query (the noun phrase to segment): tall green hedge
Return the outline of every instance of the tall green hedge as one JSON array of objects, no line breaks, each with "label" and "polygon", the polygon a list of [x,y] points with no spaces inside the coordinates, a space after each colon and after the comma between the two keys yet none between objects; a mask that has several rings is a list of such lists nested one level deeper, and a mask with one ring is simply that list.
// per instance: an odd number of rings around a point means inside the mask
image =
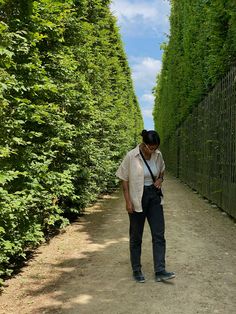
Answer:
[{"label": "tall green hedge", "polygon": [[90,202],[95,200],[98,194],[115,186],[115,171],[124,152],[135,144],[137,136],[143,126],[141,114],[133,88],[130,71],[115,19],[110,12],[108,0],[0,0],[0,109],[1,113],[0,128],[0,256],[0,277],[11,272],[11,266],[19,256],[24,257],[26,248],[34,246],[43,240],[44,235],[50,226],[58,226],[66,223],[63,213],[68,212],[78,213]]},{"label": "tall green hedge", "polygon": [[157,79],[157,85],[155,89],[155,99],[154,116],[155,126],[159,131],[164,141],[171,135],[191,111],[215,85],[218,81],[229,69],[231,64],[236,62],[236,7],[235,0],[171,0],[170,33],[168,43],[163,45],[164,52],[163,57],[163,67],[161,73]]}]

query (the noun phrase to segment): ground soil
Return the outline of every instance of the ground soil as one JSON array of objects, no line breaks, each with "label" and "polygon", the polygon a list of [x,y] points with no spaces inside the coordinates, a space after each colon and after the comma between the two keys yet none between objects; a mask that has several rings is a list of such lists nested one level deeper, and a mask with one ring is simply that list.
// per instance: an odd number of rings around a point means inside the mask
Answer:
[{"label": "ground soil", "polygon": [[235,236],[236,226],[235,221],[216,207],[209,203],[188,187],[170,175],[164,183],[167,251],[167,270],[176,271],[176,278],[166,283],[154,282],[150,231],[147,223],[144,232],[142,259],[143,268],[147,281],[142,284],[134,282],[132,278],[129,260],[128,239],[128,219],[122,194],[120,190],[109,196],[105,196],[94,206],[86,210],[86,214],[71,225],[62,233],[54,237],[49,244],[43,244],[35,253],[33,257],[17,276],[7,281],[0,298],[0,314],[11,314],[40,313],[70,314],[74,313],[141,314],[183,314],[212,313],[229,314],[236,313],[236,241]]}]

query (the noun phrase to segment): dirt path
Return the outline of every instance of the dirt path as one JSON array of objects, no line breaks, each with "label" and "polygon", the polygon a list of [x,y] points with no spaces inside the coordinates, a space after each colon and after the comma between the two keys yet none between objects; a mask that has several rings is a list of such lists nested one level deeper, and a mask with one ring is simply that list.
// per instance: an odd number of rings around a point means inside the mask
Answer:
[{"label": "dirt path", "polygon": [[236,312],[236,242],[235,238],[236,224],[225,214],[210,205],[184,185],[170,176],[165,182],[165,207],[167,250],[167,270],[176,271],[177,278],[168,283],[154,283],[150,233],[146,223],[143,245],[143,256],[142,263],[147,282],[143,284],[138,284],[132,280],[129,262],[128,241],[128,218],[124,208],[124,202],[120,191],[104,198],[95,206],[87,210],[87,214],[78,221],[67,228],[65,233],[59,235],[52,239],[50,244],[41,246],[27,267],[23,268],[21,273],[7,282],[8,286],[0,297],[0,314],[49,313],[66,313],[91,314],[95,313],[120,314],[183,314],[210,313],[231,314]]}]

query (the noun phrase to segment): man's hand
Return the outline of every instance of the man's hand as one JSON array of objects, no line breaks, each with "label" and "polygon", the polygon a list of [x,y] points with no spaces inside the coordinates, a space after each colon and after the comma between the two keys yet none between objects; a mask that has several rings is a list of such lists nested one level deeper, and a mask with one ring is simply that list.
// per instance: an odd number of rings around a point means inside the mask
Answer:
[{"label": "man's hand", "polygon": [[164,178],[160,177],[155,181],[154,186],[159,189],[160,189],[162,185],[163,179]]},{"label": "man's hand", "polygon": [[129,193],[129,185],[128,181],[122,181],[122,183],[123,191],[126,202],[126,209],[128,213],[133,213],[134,211],[134,207],[131,201]]},{"label": "man's hand", "polygon": [[130,201],[128,202],[126,202],[126,209],[128,213],[133,213],[134,212],[134,208],[132,202]]}]

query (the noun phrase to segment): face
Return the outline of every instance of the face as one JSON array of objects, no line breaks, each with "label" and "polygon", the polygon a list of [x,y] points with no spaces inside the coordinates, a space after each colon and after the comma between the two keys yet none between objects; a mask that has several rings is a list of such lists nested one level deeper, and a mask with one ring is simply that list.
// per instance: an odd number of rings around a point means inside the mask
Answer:
[{"label": "face", "polygon": [[145,144],[144,142],[144,145],[146,149],[149,153],[153,153],[158,147],[158,145],[156,144]]}]

